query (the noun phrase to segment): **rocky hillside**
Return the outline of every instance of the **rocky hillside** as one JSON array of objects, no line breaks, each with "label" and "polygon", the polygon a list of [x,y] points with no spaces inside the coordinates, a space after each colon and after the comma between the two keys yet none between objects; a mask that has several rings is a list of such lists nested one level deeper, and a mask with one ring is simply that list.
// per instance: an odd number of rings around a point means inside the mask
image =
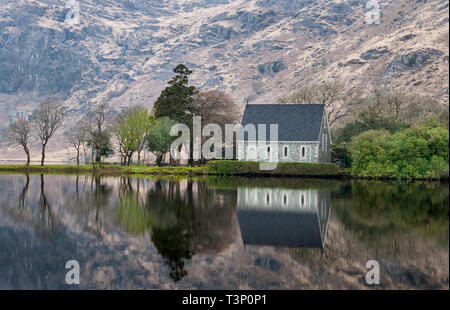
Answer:
[{"label": "rocky hillside", "polygon": [[[62,98],[71,109],[68,123],[73,122],[93,104],[106,101],[117,107],[140,103],[150,106],[172,75],[172,68],[180,62],[187,64],[194,72],[193,83],[203,89],[219,88],[229,93],[239,104],[271,102],[303,85],[328,81],[345,82],[348,88],[356,88],[364,94],[376,88],[397,89],[431,96],[448,105],[449,11],[447,0],[382,0],[380,24],[366,24],[366,0],[164,0],[80,0],[80,23],[74,26],[66,22],[67,9],[64,0],[0,0],[0,128],[15,116],[31,113],[40,101],[49,97]],[[9,152],[2,146],[2,158]]]}]

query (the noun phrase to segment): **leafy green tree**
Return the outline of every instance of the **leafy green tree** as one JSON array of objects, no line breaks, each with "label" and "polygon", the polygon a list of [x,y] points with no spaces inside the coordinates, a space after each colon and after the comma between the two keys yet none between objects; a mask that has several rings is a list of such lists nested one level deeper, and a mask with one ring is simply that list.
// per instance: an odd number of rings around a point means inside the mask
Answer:
[{"label": "leafy green tree", "polygon": [[177,122],[167,117],[163,117],[155,120],[149,129],[146,137],[146,141],[149,151],[156,155],[156,164],[160,165],[166,155],[170,150],[171,145],[175,138],[170,135],[170,130]]},{"label": "leafy green tree", "polygon": [[353,160],[352,170],[354,174],[363,176],[378,177],[421,178],[435,178],[448,177],[449,165],[448,166],[449,152],[449,134],[448,129],[444,128],[427,125],[423,125],[416,127],[402,130],[392,134],[385,130],[381,131],[370,130],[359,135],[352,140],[349,147]]},{"label": "leafy green tree", "polygon": [[427,130],[428,138],[427,136],[428,148],[430,149],[430,153],[437,156],[442,157],[445,161],[449,162],[449,130],[441,127],[434,127],[436,128],[431,128]]},{"label": "leafy green tree", "polygon": [[[192,119],[194,112],[194,97],[198,92],[195,86],[189,86],[189,76],[193,73],[185,65],[179,64],[174,70],[175,76],[168,82],[169,86],[164,89],[154,104],[154,113],[157,118],[162,117],[169,117],[174,120],[184,124],[188,125],[192,133]],[[193,160],[193,142],[191,138],[189,150],[190,155],[189,164],[192,164]]]},{"label": "leafy green tree", "polygon": [[361,175],[365,175],[369,170],[377,176],[383,176],[380,174],[384,169],[384,163],[386,163],[386,153],[383,147],[383,144],[389,134],[389,132],[385,130],[369,130],[355,137],[351,143],[349,148],[351,152],[353,160],[352,170],[354,174]]},{"label": "leafy green tree", "polygon": [[110,133],[105,130],[99,131],[101,132],[95,131],[91,132],[89,137],[87,141],[87,145],[94,150],[92,154],[93,157],[95,153],[95,162],[97,162],[101,165],[101,158],[107,156],[114,154],[114,151],[112,146],[111,137]]},{"label": "leafy green tree", "polygon": [[179,64],[173,71],[176,75],[168,82],[169,86],[164,89],[154,104],[154,113],[157,118],[164,117],[169,117],[172,119],[185,124],[189,124],[192,119],[194,95],[198,92],[195,86],[189,86],[189,76],[193,73],[185,65]]},{"label": "leafy green tree", "polygon": [[129,165],[131,162],[133,154],[137,151],[138,157],[138,161],[140,164],[140,155],[142,150],[145,145],[145,140],[154,117],[150,116],[147,110],[141,107],[133,107],[119,113],[116,117],[116,126],[115,133],[119,146],[119,150],[125,163]]}]

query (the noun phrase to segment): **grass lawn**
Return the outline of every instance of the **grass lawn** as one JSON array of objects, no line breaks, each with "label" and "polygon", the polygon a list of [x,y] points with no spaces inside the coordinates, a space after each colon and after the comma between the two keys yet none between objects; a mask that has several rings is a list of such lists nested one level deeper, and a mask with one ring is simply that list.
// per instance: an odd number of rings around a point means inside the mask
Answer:
[{"label": "grass lawn", "polygon": [[110,175],[148,174],[155,175],[196,175],[207,174],[207,170],[205,166],[199,167],[173,167],[141,166],[136,165],[128,166],[102,165],[101,169],[98,165],[94,169],[92,165],[47,165],[43,166],[37,165],[32,165],[28,166],[22,165],[0,165],[0,172],[42,173],[92,173]]},{"label": "grass lawn", "polygon": [[212,161],[203,166],[188,167],[182,166],[164,166],[166,167],[136,165],[124,166],[105,164],[101,168],[97,165],[95,168],[91,165],[48,165],[44,166],[36,165],[27,166],[23,165],[0,165],[0,172],[40,173],[72,173],[76,174],[91,173],[102,175],[176,175],[183,176],[206,175],[234,175],[257,176],[287,176],[310,177],[334,177],[343,175],[342,171],[334,164],[317,164],[295,163],[278,163],[278,167],[274,170],[270,171],[263,171],[259,170],[259,162],[230,161]]}]

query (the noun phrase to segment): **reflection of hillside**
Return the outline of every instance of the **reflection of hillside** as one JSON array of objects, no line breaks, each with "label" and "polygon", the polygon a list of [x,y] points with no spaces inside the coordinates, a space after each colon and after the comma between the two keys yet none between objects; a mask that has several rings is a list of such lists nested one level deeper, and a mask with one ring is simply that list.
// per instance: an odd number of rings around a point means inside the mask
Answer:
[{"label": "reflection of hillside", "polygon": [[[39,190],[38,199],[32,200],[32,203],[28,204],[27,196],[30,186],[30,175],[25,176],[26,181],[21,191],[17,201],[9,201],[5,204],[7,213],[16,222],[28,225],[34,228],[37,234],[44,239],[50,239],[55,237],[58,233],[58,231],[61,227],[60,220],[54,210],[51,201],[48,199],[45,186],[45,175],[39,175],[39,185],[38,186]],[[36,180],[38,176],[34,176]]]},{"label": "reflection of hillside", "polygon": [[355,181],[342,186],[334,193],[333,204],[336,208],[336,214],[347,229],[358,233],[362,240],[369,244],[379,244],[378,239],[390,240],[389,236],[394,234],[415,232],[421,235],[440,239],[443,245],[448,245],[449,228],[448,215],[449,193],[448,184],[424,182],[398,182],[394,183],[380,182]]},{"label": "reflection of hillside", "polygon": [[[312,275],[322,275],[315,277],[311,277],[309,281],[316,283],[318,287],[330,287],[365,288],[362,276],[367,272],[364,265],[369,259],[376,259],[381,263],[383,288],[432,288],[439,289],[448,288],[448,184],[421,182],[406,183],[398,182],[392,183],[382,182],[353,181],[344,183],[332,195],[332,203],[333,211],[329,225],[327,246],[320,252],[309,249],[289,249],[289,254],[303,266],[308,266]],[[338,277],[340,273],[348,276]],[[362,275],[355,279],[354,275]]]},{"label": "reflection of hillside", "polygon": [[333,289],[368,289],[364,280],[364,275],[368,272],[364,264],[369,260],[374,259],[380,262],[381,270],[381,289],[448,289],[448,251],[437,247],[435,243],[409,235],[397,233],[379,237],[378,242],[374,244],[363,242],[359,239],[360,235],[356,232],[348,231],[346,227],[336,219],[334,211],[329,224],[327,239],[327,246],[322,250],[318,251],[314,249],[294,248],[284,250],[302,267],[301,280],[307,283],[309,288]]}]

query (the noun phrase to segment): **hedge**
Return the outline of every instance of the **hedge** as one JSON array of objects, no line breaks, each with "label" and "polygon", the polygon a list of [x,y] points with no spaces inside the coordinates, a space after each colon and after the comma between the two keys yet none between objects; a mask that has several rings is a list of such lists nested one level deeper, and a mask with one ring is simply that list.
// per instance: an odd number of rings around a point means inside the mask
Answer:
[{"label": "hedge", "polygon": [[208,174],[222,175],[251,176],[291,176],[314,177],[330,177],[343,176],[342,171],[335,164],[323,163],[306,163],[286,162],[278,163],[276,169],[272,170],[260,170],[260,162],[238,161],[230,161],[221,160],[217,161],[211,161],[207,163]]}]

